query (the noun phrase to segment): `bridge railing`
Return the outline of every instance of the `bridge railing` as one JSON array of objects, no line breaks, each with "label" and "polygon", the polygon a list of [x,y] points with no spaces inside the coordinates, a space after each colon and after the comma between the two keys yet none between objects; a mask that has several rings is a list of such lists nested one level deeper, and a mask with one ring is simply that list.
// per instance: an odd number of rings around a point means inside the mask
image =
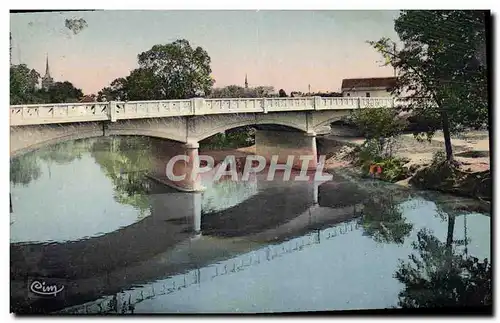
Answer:
[{"label": "bridge railing", "polygon": [[92,121],[109,120],[110,111],[109,102],[95,102],[93,103],[78,103],[56,104],[24,105],[15,105],[10,107],[10,119],[11,125],[47,124],[52,123],[79,122]]},{"label": "bridge railing", "polygon": [[325,110],[331,110],[365,108],[374,108],[386,106],[394,106],[395,100],[390,97],[377,98],[341,97],[298,97],[296,98],[232,98],[210,99],[198,98],[183,100],[135,101],[120,102],[116,101],[105,102],[49,104],[25,105],[16,105],[10,106],[10,120],[11,126],[42,124],[96,121],[107,120],[114,122],[118,120],[129,119],[168,117],[237,113],[260,113],[294,111]]}]

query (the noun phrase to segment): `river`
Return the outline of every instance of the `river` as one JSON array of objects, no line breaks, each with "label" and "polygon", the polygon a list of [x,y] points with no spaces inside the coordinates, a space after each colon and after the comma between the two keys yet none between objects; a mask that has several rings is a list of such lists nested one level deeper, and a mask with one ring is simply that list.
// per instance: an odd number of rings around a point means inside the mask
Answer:
[{"label": "river", "polygon": [[[405,307],[476,305],[491,301],[491,272],[480,266],[485,259],[490,260],[490,207],[477,201],[436,193],[414,191],[375,181],[353,179],[337,173],[330,182],[288,182],[278,179],[268,181],[260,174],[245,182],[234,182],[227,178],[213,183],[205,177],[203,193],[180,193],[153,181],[145,176],[152,159],[151,139],[140,137],[111,137],[72,141],[48,147],[11,160],[11,208],[10,221],[11,265],[11,310],[18,313],[248,313],[377,309]],[[37,282],[61,291],[54,295],[43,295],[34,287]],[[471,281],[481,283],[470,293]]]}]

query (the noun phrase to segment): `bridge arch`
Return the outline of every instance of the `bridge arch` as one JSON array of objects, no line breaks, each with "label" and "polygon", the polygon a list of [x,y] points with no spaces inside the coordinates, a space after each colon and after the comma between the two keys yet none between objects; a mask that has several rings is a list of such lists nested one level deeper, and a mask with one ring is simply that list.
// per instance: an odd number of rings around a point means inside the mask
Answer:
[{"label": "bridge arch", "polygon": [[154,130],[144,129],[127,129],[127,128],[110,131],[102,128],[98,129],[95,127],[57,127],[47,125],[43,126],[37,126],[32,129],[11,129],[10,159],[15,158],[23,155],[27,153],[64,142],[82,139],[115,136],[143,136],[176,142],[177,143],[184,143],[185,141],[183,137],[171,133]]},{"label": "bridge arch", "polygon": [[287,122],[282,122],[273,120],[273,121],[258,122],[246,121],[240,121],[229,123],[222,124],[219,126],[211,128],[197,135],[196,137],[192,138],[193,140],[200,141],[204,140],[217,134],[225,131],[241,127],[249,126],[270,125],[284,126],[298,131],[306,133],[308,129],[298,124]]}]

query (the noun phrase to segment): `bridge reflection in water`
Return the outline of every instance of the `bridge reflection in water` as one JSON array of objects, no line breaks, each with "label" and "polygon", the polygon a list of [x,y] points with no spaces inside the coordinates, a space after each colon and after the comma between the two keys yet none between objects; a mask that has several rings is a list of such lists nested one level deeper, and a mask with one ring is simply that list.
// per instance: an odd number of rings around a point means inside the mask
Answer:
[{"label": "bridge reflection in water", "polygon": [[301,251],[310,246],[321,243],[321,241],[330,240],[340,235],[360,229],[358,220],[351,220],[323,230],[316,230],[303,236],[296,238],[277,244],[271,245],[237,256],[233,258],[191,270],[185,273],[174,275],[166,279],[158,280],[120,292],[114,295],[103,297],[98,300],[75,306],[59,311],[62,314],[93,314],[116,313],[133,313],[134,307],[141,302],[158,296],[171,294],[194,285],[212,281],[218,277],[244,270],[250,267],[257,266],[262,262],[271,261],[282,256],[296,252]]},{"label": "bridge reflection in water", "polygon": [[[118,295],[121,304],[127,296],[131,304],[137,300],[136,294],[122,292],[135,286],[164,279],[170,276],[175,277],[162,284],[167,292],[182,285],[175,275],[186,271],[190,274],[181,275],[188,285],[192,280],[201,283],[205,277],[221,274],[226,271],[241,270],[242,264],[274,259],[277,253],[305,247],[307,237],[268,249],[258,250],[261,246],[270,242],[279,242],[308,232],[320,223],[338,223],[357,216],[355,204],[361,202],[362,197],[347,206],[339,204],[350,191],[344,186],[340,195],[320,198],[321,183],[300,182],[266,181],[267,174],[262,174],[247,182],[235,182],[224,180],[213,183],[202,193],[180,193],[150,180],[146,185],[149,204],[149,214],[137,222],[108,233],[74,241],[11,243],[11,298],[19,309],[30,306],[31,310],[49,312],[90,301],[105,295]],[[28,281],[39,278],[59,279],[65,283],[64,297],[59,299],[41,299],[28,294]],[[255,250],[243,261],[230,259]],[[157,283],[149,287],[155,294],[163,292]],[[210,266],[220,261],[225,261],[223,265]],[[99,302],[95,305],[101,310],[104,305]],[[320,238],[322,234],[316,233],[311,236]],[[84,305],[85,311],[95,311]],[[148,295],[143,288],[141,297]]]},{"label": "bridge reflection in water", "polygon": [[[159,279],[180,272],[197,268],[194,272],[200,273],[199,269],[212,263],[252,250],[267,242],[279,241],[311,230],[316,218],[327,217],[335,222],[340,222],[357,216],[355,206],[334,209],[318,207],[318,184],[307,183],[293,184],[284,189],[271,182],[257,180],[241,187],[249,189],[256,194],[242,194],[246,199],[225,209],[203,213],[203,193],[186,193],[170,192],[168,188],[152,184],[150,193],[151,215],[131,225],[103,235],[83,240],[49,244],[35,243],[11,245],[12,296],[25,297],[26,283],[21,277],[40,277],[61,278],[66,282],[64,301],[40,302],[53,310],[94,298],[98,295],[114,294],[135,285]],[[266,259],[270,260],[275,257],[278,249],[291,250],[293,242],[277,248],[266,249]],[[224,265],[228,271],[242,267],[234,262]],[[296,248],[306,245],[303,238],[296,241]],[[272,196],[275,203],[268,203],[268,196]],[[260,200],[270,205],[263,209]],[[158,285],[154,285],[154,293],[159,293]],[[262,252],[257,252],[257,259],[262,259]],[[215,188],[228,182],[213,184]],[[215,269],[217,276],[221,269]],[[26,261],[30,259],[38,259],[38,261]]]}]

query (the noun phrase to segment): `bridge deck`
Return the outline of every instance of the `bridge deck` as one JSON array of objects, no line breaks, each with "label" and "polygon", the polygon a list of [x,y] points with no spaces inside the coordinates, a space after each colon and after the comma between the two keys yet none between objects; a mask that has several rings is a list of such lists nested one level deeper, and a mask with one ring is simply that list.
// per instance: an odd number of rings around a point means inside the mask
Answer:
[{"label": "bridge deck", "polygon": [[396,100],[391,97],[300,97],[296,98],[237,98],[209,99],[197,98],[185,100],[175,100],[112,102],[70,103],[46,104],[16,105],[10,106],[10,116],[11,126],[76,122],[97,121],[108,120],[113,122],[117,120],[130,119],[204,115],[242,113],[260,113],[294,111],[339,110],[388,106],[394,106]]}]

